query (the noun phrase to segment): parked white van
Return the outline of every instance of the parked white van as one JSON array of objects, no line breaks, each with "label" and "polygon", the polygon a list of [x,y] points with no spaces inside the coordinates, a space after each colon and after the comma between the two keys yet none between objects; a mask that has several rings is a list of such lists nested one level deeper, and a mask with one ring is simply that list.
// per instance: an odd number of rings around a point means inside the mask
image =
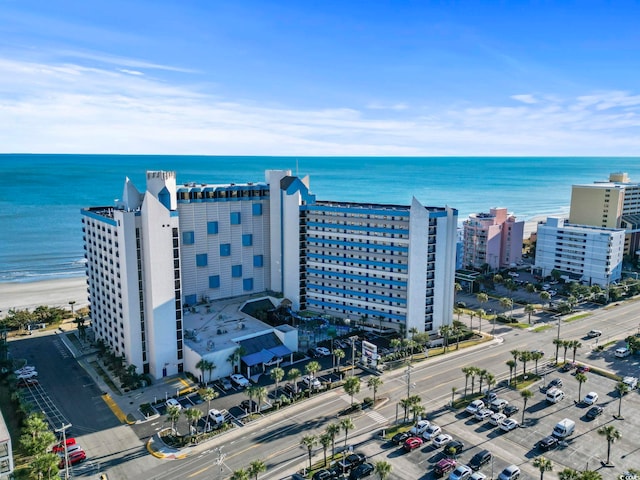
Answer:
[{"label": "parked white van", "polygon": [[564,439],[568,437],[574,433],[575,429],[575,421],[565,418],[556,424],[553,430],[552,435],[557,438]]},{"label": "parked white van", "polygon": [[622,347],[615,350],[615,356],[619,358],[623,358],[629,356],[631,352],[630,349],[629,349],[625,347]]},{"label": "parked white van", "polygon": [[556,388],[552,388],[546,392],[546,400],[551,403],[556,403],[560,401],[564,398],[565,394],[562,390]]}]

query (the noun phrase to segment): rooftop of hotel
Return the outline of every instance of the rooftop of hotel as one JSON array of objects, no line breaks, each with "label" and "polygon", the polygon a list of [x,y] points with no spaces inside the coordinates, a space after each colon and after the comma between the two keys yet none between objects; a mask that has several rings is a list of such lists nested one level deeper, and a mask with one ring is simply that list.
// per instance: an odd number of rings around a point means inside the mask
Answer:
[{"label": "rooftop of hotel", "polygon": [[[271,331],[273,327],[241,311],[244,306],[248,303],[262,299],[267,299],[275,308],[281,300],[261,294],[208,302],[184,309],[183,322],[185,336],[184,341],[188,346],[201,355],[205,355],[209,352],[239,347],[238,341],[253,336],[258,333]],[[287,324],[282,327],[290,328]]]}]

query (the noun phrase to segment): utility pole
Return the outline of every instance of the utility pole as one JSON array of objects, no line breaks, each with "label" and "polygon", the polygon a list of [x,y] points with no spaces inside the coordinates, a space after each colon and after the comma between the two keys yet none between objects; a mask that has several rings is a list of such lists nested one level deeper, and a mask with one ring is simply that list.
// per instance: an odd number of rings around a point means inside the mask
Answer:
[{"label": "utility pole", "polygon": [[64,475],[65,480],[69,480],[69,466],[68,449],[66,443],[66,430],[72,426],[71,424],[62,424],[61,428],[54,430],[59,434],[61,432],[63,437],[62,442],[64,450],[65,466],[65,477]]},{"label": "utility pole", "polygon": [[407,400],[410,396],[411,382],[411,369],[412,367],[410,363],[408,363],[407,366],[407,374],[406,372],[407,380]]}]

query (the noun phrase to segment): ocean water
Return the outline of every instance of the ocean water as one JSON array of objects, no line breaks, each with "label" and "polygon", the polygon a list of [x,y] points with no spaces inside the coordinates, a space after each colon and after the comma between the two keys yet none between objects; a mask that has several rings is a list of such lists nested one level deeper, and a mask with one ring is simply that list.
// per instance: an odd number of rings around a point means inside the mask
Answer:
[{"label": "ocean water", "polygon": [[527,220],[535,216],[569,211],[571,185],[607,180],[611,172],[628,172],[632,181],[640,181],[640,158],[552,157],[537,158],[531,157],[271,157],[175,156],[90,155],[41,155],[1,154],[0,162],[0,282],[22,282],[84,276],[80,209],[89,206],[113,205],[114,200],[121,197],[125,177],[129,177],[140,190],[145,189],[145,171],[150,170],[175,170],[179,184],[194,181],[202,183],[239,183],[263,181],[266,169],[289,169],[300,176],[310,175],[311,190],[321,200],[368,202],[408,205],[414,196],[425,205],[455,207],[459,212],[459,219],[463,221],[470,213],[487,211],[493,207],[506,207],[520,219]]}]

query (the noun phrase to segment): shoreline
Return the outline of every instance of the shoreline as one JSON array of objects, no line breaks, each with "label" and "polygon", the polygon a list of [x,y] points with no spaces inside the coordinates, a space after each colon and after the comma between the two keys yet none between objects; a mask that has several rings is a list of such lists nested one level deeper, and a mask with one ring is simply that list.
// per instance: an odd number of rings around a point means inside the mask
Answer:
[{"label": "shoreline", "polygon": [[57,307],[71,309],[69,302],[74,301],[74,309],[89,306],[87,290],[86,277],[81,277],[47,280],[31,282],[16,282],[0,283],[0,317],[4,317],[9,310],[16,310],[33,309],[39,306]]}]

